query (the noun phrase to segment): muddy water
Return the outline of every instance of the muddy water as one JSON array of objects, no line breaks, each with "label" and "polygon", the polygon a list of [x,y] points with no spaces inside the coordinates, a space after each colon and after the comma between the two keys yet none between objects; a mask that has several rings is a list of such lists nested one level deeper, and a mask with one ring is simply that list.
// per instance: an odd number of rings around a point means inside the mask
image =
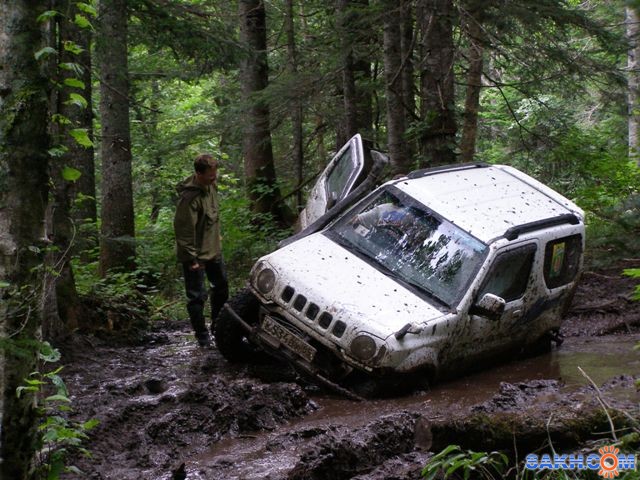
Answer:
[{"label": "muddy water", "polygon": [[578,369],[579,366],[598,385],[617,375],[624,374],[640,374],[640,353],[633,350],[633,346],[640,341],[640,335],[617,336],[570,338],[559,348],[548,354],[506,364],[437,385],[427,392],[420,392],[400,398],[367,401],[362,403],[353,402],[333,397],[317,396],[312,399],[319,405],[317,411],[276,431],[223,440],[204,453],[187,461],[188,479],[206,478],[245,479],[283,478],[299,459],[299,450],[320,430],[330,430],[335,426],[360,427],[384,415],[402,411],[419,412],[431,420],[466,411],[472,406],[489,400],[497,392],[501,382],[515,383],[546,379],[560,380],[564,385],[559,395],[579,388],[589,382]]}]

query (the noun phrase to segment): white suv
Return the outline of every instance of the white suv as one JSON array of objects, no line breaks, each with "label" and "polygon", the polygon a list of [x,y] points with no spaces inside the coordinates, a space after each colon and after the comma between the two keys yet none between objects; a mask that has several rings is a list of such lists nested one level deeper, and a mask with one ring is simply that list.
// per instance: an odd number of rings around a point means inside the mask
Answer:
[{"label": "white suv", "polygon": [[582,266],[585,228],[583,211],[568,199],[514,168],[498,165],[468,164],[415,171],[373,189],[387,158],[368,148],[357,135],[334,157],[315,186],[300,220],[303,230],[286,241],[278,250],[261,258],[252,269],[249,286],[228,303],[216,323],[216,342],[221,353],[230,361],[245,360],[254,346],[280,356],[325,384],[341,390],[351,377],[429,379],[477,365],[479,361],[532,346],[549,345],[558,335],[562,314],[569,304]]}]

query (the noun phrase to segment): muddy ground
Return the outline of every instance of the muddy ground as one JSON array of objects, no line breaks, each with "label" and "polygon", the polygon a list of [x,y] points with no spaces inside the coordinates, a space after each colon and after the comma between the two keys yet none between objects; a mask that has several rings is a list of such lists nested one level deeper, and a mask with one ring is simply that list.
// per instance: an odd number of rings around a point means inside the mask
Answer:
[{"label": "muddy ground", "polygon": [[[231,366],[216,351],[197,348],[186,320],[158,321],[136,341],[118,345],[107,336],[76,335],[62,346],[65,379],[73,400],[74,420],[98,419],[101,424],[92,431],[89,445],[93,458],[75,458],[73,462],[85,472],[82,478],[105,479],[416,479],[431,454],[452,443],[479,451],[502,449],[519,458],[552,444],[556,450],[572,451],[588,447],[591,441],[612,436],[610,422],[623,429],[630,422],[624,411],[638,417],[638,397],[634,382],[640,373],[640,354],[631,350],[640,337],[640,303],[629,300],[635,281],[619,275],[621,268],[585,273],[563,330],[566,342],[556,351],[535,359],[516,360],[421,391],[395,398],[352,402],[322,391],[299,378],[286,366],[275,364]],[[576,369],[581,365],[593,384]]]}]

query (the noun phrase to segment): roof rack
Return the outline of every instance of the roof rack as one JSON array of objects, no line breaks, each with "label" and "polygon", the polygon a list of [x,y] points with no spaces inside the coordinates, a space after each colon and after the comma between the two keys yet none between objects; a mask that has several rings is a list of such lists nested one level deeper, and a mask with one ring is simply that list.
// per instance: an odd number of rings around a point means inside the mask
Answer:
[{"label": "roof rack", "polygon": [[450,165],[427,168],[413,171],[407,174],[407,178],[412,179],[420,178],[442,172],[449,171],[455,171],[472,169],[477,168],[486,168],[492,166],[486,163],[465,163],[463,164],[454,164]]},{"label": "roof rack", "polygon": [[575,214],[571,213],[572,214],[564,214],[559,216],[541,220],[539,220],[512,227],[506,230],[504,237],[508,240],[514,240],[518,238],[520,234],[530,232],[557,225],[567,224],[576,225],[580,223],[580,219]]}]

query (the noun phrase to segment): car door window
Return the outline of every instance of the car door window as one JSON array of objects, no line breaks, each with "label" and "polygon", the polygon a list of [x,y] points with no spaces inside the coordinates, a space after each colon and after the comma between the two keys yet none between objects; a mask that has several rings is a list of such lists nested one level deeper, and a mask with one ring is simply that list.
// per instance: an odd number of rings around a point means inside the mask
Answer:
[{"label": "car door window", "polygon": [[551,241],[546,246],[545,250],[544,273],[545,283],[549,289],[557,288],[574,280],[578,272],[582,249],[582,237],[578,234]]},{"label": "car door window", "polygon": [[315,221],[348,195],[368,174],[371,167],[370,154],[365,152],[361,136],[357,134],[344,145],[327,166],[318,179],[311,191],[304,210],[300,217],[300,226],[302,230]]},{"label": "car door window", "polygon": [[342,198],[351,182],[350,181],[355,174],[357,174],[357,166],[352,157],[352,149],[350,148],[345,151],[340,157],[335,166],[329,174],[327,178],[327,197],[332,200],[336,201]]},{"label": "car door window", "polygon": [[507,302],[513,301],[520,298],[524,295],[531,272],[536,250],[536,245],[529,244],[498,255],[492,268],[481,290],[478,299],[488,292],[503,298]]}]

